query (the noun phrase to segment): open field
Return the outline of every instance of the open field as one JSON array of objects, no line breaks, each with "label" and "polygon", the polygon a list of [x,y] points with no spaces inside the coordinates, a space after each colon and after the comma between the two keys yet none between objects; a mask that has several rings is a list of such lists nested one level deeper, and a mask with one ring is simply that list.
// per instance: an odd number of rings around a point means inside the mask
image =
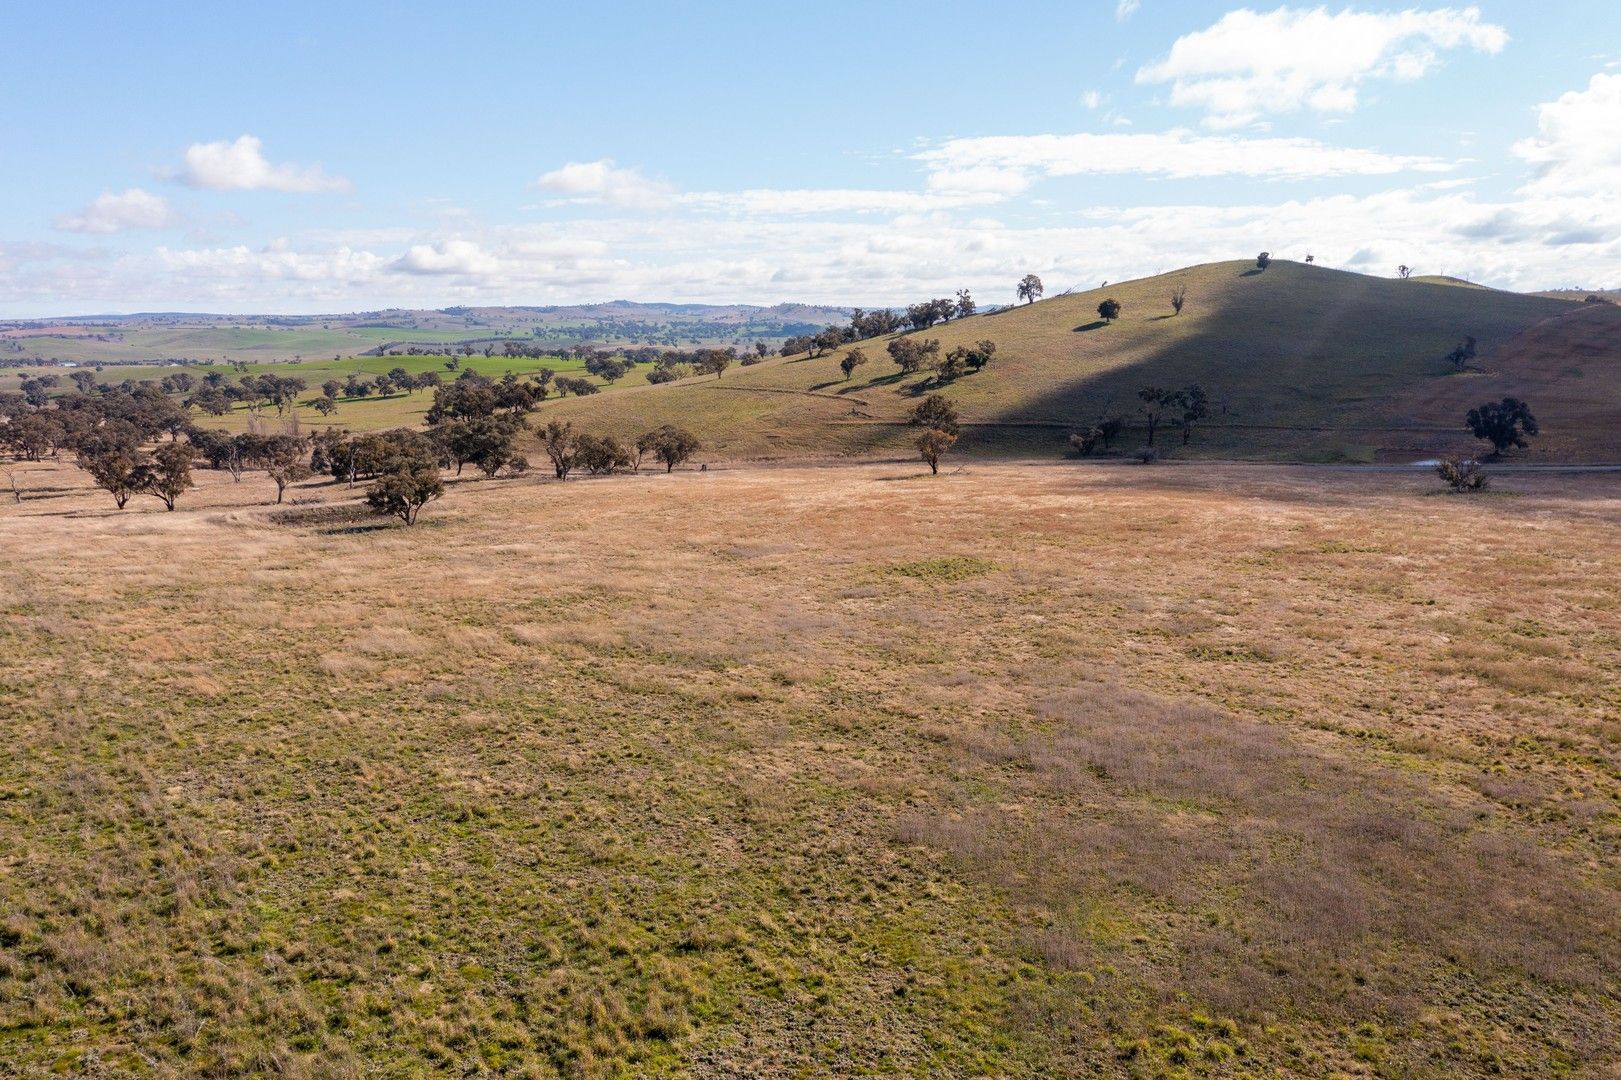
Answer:
[{"label": "open field", "polygon": [[409,1075],[439,1072],[556,1076],[1616,1077],[1621,1040],[1621,475],[1503,475],[1483,497],[1441,496],[1431,476],[1255,466],[972,464],[930,479],[911,463],[458,483],[408,531],[354,513],[345,487],[310,481],[273,511],[268,481],[206,472],[175,514],[142,497],[122,514],[69,466],[17,465],[26,502],[0,505],[3,756],[0,760],[0,1071],[10,1075]]},{"label": "open field", "polygon": [[[1198,382],[1209,395],[1213,408],[1185,452],[1172,431],[1160,445],[1169,451],[1196,456],[1332,461],[1422,458],[1459,442],[1463,414],[1433,415],[1412,412],[1409,399],[1472,376],[1455,374],[1445,357],[1466,334],[1479,340],[1479,370],[1491,372],[1493,350],[1541,322],[1579,311],[1581,304],[1442,282],[1377,278],[1280,261],[1261,274],[1251,262],[1211,264],[952,322],[914,335],[939,340],[943,352],[985,338],[998,346],[992,364],[943,388],[966,419],[962,450],[1021,455],[1065,453],[1069,433],[1107,413],[1127,419],[1129,447],[1143,444],[1136,392],[1146,385],[1177,388]],[[688,426],[716,450],[735,458],[857,454],[901,449],[912,436],[900,422],[931,388],[928,372],[902,377],[886,353],[887,338],[861,343],[870,360],[846,382],[838,368],[844,349],[818,359],[793,358],[635,394],[548,405],[545,410],[580,418],[581,425],[633,435],[669,421]],[[1621,337],[1612,337],[1601,356],[1589,357],[1580,386],[1560,389],[1598,403],[1597,414],[1550,415],[1548,427],[1565,427],[1563,447],[1583,461],[1585,442],[1621,426]],[[1109,296],[1123,303],[1123,317],[1111,325],[1097,318],[1097,305]],[[1169,296],[1179,285],[1188,291],[1185,311],[1173,317]]]}]

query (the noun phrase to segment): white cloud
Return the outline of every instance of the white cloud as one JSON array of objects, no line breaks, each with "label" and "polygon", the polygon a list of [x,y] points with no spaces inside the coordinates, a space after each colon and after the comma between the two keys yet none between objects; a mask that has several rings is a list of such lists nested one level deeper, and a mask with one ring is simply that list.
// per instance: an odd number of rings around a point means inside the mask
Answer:
[{"label": "white cloud", "polygon": [[1621,75],[1597,74],[1584,91],[1572,91],[1538,107],[1538,135],[1514,144],[1513,154],[1536,167],[1535,177],[1521,192],[1549,196],[1593,194],[1621,201]]},{"label": "white cloud", "polygon": [[329,175],[318,165],[302,166],[289,163],[273,164],[264,157],[262,140],[254,136],[242,135],[233,142],[222,141],[194,144],[187,148],[178,178],[189,186],[218,190],[269,190],[294,193],[345,192],[352,190],[352,183],[345,178]]},{"label": "white cloud", "polygon": [[974,185],[973,177],[961,177],[958,182],[926,192],[858,189],[753,189],[736,192],[697,192],[681,195],[679,201],[685,205],[752,215],[772,216],[846,213],[917,213],[999,202],[1005,192]]},{"label": "white cloud", "polygon": [[1178,38],[1166,58],[1137,72],[1138,83],[1171,83],[1171,104],[1205,109],[1211,127],[1233,127],[1251,123],[1268,114],[1305,110],[1344,114],[1357,108],[1360,85],[1372,79],[1411,81],[1436,67],[1441,51],[1465,47],[1492,54],[1502,51],[1509,37],[1503,27],[1482,21],[1478,7],[1385,13],[1282,8],[1265,14],[1246,9],[1229,12],[1210,28]]},{"label": "white cloud", "polygon": [[1252,256],[1263,248],[1293,259],[1312,251],[1321,264],[1389,275],[1400,262],[1509,288],[1621,284],[1621,202],[1600,196],[1484,200],[1467,189],[1398,188],[1384,192],[1231,205],[1094,206],[1081,213],[1045,216],[1035,223],[971,219],[953,212],[907,213],[884,219],[690,214],[627,214],[410,235],[308,234],[257,249],[244,246],[102,254],[94,260],[62,246],[0,246],[0,305],[17,314],[180,308],[222,311],[332,312],[398,306],[571,303],[622,297],[690,302],[817,302],[894,304],[967,286],[984,302],[1011,299],[1012,282],[1033,269],[1056,288],[1169,271],[1191,263]]},{"label": "white cloud", "polygon": [[1086,175],[1137,174],[1175,179],[1228,176],[1288,180],[1354,175],[1389,175],[1405,171],[1442,172],[1453,166],[1435,158],[1383,154],[1376,151],[1332,146],[1307,138],[1246,138],[1173,131],[1162,133],[1094,133],[980,137],[949,140],[917,155],[931,171],[930,187],[963,190],[962,177],[973,177],[974,189],[1018,193],[1036,176],[1056,177]]},{"label": "white cloud", "polygon": [[501,267],[500,261],[482,249],[476,242],[454,239],[431,244],[412,245],[405,254],[391,265],[393,269],[406,273],[422,275],[448,275],[487,276],[498,272]]},{"label": "white cloud", "polygon": [[132,229],[162,229],[176,225],[177,217],[165,199],[139,188],[131,188],[121,193],[104,192],[78,214],[59,216],[54,223],[56,228],[72,232],[110,234]]},{"label": "white cloud", "polygon": [[1090,90],[1083,93],[1081,101],[1083,106],[1089,110],[1097,110],[1103,103],[1105,99],[1103,95],[1097,90]]},{"label": "white cloud", "polygon": [[152,260],[156,268],[172,275],[176,281],[188,286],[200,281],[213,286],[210,292],[223,292],[234,284],[246,292],[278,283],[316,283],[334,290],[371,280],[386,261],[380,255],[343,247],[327,251],[297,251],[281,240],[255,252],[244,244],[226,248],[190,249],[156,248]]},{"label": "white cloud", "polygon": [[602,159],[594,162],[570,162],[539,177],[535,183],[537,189],[560,196],[566,201],[586,203],[603,203],[616,206],[640,208],[658,208],[669,204],[675,192],[669,184],[646,177],[634,168],[619,168],[612,159]]},{"label": "white cloud", "polygon": [[1123,22],[1131,17],[1141,7],[1141,0],[1119,0],[1116,9],[1115,19]]}]

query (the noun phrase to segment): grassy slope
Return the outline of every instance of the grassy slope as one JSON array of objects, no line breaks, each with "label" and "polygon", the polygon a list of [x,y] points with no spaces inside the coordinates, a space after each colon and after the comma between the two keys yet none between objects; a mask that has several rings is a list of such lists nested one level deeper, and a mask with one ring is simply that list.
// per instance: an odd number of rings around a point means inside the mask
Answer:
[{"label": "grassy slope", "polygon": [[[1280,262],[1260,274],[1248,263],[1212,264],[960,321],[924,332],[948,349],[983,338],[997,342],[997,359],[984,372],[962,378],[946,390],[972,424],[961,448],[1050,454],[1064,446],[1071,425],[1091,420],[1107,407],[1136,421],[1136,390],[1147,384],[1175,387],[1198,381],[1219,404],[1192,449],[1201,454],[1367,460],[1384,444],[1412,441],[1406,429],[1431,427],[1392,409],[1392,400],[1418,384],[1448,376],[1444,356],[1465,333],[1490,349],[1540,320],[1571,308],[1557,300],[1413,280],[1402,282]],[[547,405],[546,410],[630,435],[668,421],[692,427],[717,457],[858,453],[905,448],[908,433],[896,423],[916,404],[927,376],[899,378],[880,339],[864,344],[871,361],[846,384],[838,369],[841,352],[818,359],[776,360],[709,379],[595,400]],[[1124,317],[1112,326],[1099,324],[1095,308],[1107,296],[1123,302]],[[1185,283],[1189,301],[1181,317],[1171,317],[1169,295]]]}]

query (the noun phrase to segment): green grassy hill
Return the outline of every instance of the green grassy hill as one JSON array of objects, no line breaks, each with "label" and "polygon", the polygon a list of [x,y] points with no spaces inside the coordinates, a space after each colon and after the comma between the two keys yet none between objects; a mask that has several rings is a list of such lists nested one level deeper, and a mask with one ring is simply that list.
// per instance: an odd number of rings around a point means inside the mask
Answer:
[{"label": "green grassy hill", "polygon": [[[1401,404],[1419,388],[1457,378],[1444,357],[1463,336],[1472,334],[1488,352],[1536,324],[1574,309],[1571,302],[1429,281],[1384,279],[1280,261],[1261,273],[1249,262],[1205,265],[952,322],[918,335],[940,340],[942,350],[988,338],[998,346],[994,363],[943,388],[966,419],[961,450],[1044,455],[1061,452],[1073,427],[1111,411],[1138,425],[1137,389],[1201,384],[1212,400],[1212,416],[1195,434],[1189,454],[1280,459],[1367,461],[1451,439],[1458,421],[1402,411]],[[714,377],[547,404],[544,414],[572,418],[582,426],[632,435],[669,421],[693,429],[718,459],[851,454],[904,451],[910,439],[903,418],[932,387],[926,374],[901,377],[879,339],[861,344],[871,361],[846,382],[839,369],[842,350],[821,358],[776,359]],[[1123,305],[1123,317],[1110,325],[1098,319],[1097,304],[1111,296]],[[1169,298],[1179,285],[1187,289],[1187,307],[1174,317]],[[1126,446],[1141,445],[1142,433],[1127,429]],[[1178,453],[1175,435],[1161,442]]]}]

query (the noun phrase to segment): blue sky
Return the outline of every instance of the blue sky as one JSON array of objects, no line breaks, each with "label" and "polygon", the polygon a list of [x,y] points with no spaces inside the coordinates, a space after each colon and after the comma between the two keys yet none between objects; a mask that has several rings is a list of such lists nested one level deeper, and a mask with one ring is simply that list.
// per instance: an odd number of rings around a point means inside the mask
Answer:
[{"label": "blue sky", "polygon": [[737,4],[461,5],[10,5],[0,22],[9,65],[0,121],[0,316],[130,311],[330,312],[386,307],[611,300],[896,303],[965,286],[994,301],[1028,270],[1063,288],[1262,251],[1388,274],[1399,263],[1515,288],[1621,285],[1621,25],[1611,1],[1329,7],[1102,0],[1069,4],[825,3],[797,8]]}]

